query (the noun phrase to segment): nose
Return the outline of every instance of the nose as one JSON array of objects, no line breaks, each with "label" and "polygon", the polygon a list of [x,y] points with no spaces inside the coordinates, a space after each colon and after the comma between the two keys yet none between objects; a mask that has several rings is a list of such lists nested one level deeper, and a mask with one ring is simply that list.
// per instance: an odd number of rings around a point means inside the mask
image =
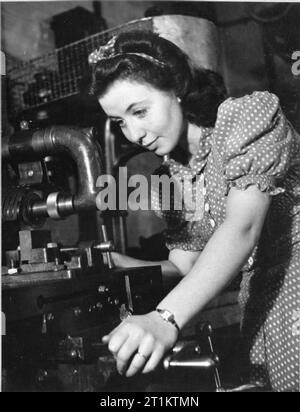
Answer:
[{"label": "nose", "polygon": [[132,142],[142,145],[143,144],[143,140],[146,136],[146,132],[144,128],[143,128],[139,125],[135,123],[130,123],[132,124],[128,124],[128,132],[129,136],[128,136]]}]

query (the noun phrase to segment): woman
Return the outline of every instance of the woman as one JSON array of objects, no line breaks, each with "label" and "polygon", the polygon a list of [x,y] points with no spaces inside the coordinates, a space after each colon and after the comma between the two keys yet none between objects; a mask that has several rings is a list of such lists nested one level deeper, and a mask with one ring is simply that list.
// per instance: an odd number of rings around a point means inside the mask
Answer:
[{"label": "woman", "polygon": [[[243,276],[240,298],[242,313],[242,332],[249,354],[253,379],[270,385],[275,391],[299,391],[299,331],[295,325],[300,308],[300,139],[283,114],[276,96],[266,92],[257,92],[238,99],[227,98],[222,80],[215,72],[195,68],[184,53],[170,42],[150,32],[131,32],[121,34],[89,56],[93,71],[90,93],[96,97],[108,117],[118,123],[127,140],[144,147],[160,156],[173,155],[181,148],[180,152],[187,154],[188,164],[171,159],[167,164],[169,173],[179,179],[188,175],[192,178],[199,177],[198,183],[201,189],[194,218],[187,218],[189,210],[162,212],[167,221],[166,242],[170,250],[168,262],[162,262],[163,274],[178,273],[185,277],[160,303],[157,310],[146,315],[129,317],[103,339],[116,358],[119,372],[131,376],[138,372],[146,373],[155,369],[165,353],[175,344],[180,330],[242,270]],[[134,260],[115,254],[116,264],[132,266],[139,264]]]}]

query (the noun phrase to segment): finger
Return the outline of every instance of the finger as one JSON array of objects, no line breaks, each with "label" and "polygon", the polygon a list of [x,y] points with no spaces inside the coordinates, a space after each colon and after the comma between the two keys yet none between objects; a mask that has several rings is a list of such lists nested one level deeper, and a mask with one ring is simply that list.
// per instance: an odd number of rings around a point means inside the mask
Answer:
[{"label": "finger", "polygon": [[118,330],[122,327],[124,327],[124,322],[122,322],[112,330],[108,335],[104,335],[102,338],[102,341],[105,343],[107,343]]},{"label": "finger", "polygon": [[102,337],[102,342],[104,343],[108,343],[110,339],[110,335],[106,335]]},{"label": "finger", "polygon": [[161,361],[165,353],[165,351],[163,347],[162,346],[158,346],[154,351],[145,366],[142,372],[143,374],[151,372],[156,368]]},{"label": "finger", "polygon": [[109,351],[113,353],[113,354],[117,354],[124,343],[128,338],[128,333],[127,329],[123,328],[115,332],[111,334],[110,333],[110,338],[108,342],[108,347]]},{"label": "finger", "polygon": [[117,355],[117,368],[119,372],[119,373],[124,374],[128,366],[129,362],[133,356],[138,350],[139,344],[139,339],[137,338],[133,339],[132,336],[130,339],[129,337],[118,352]]},{"label": "finger", "polygon": [[144,338],[139,347],[138,351],[133,358],[127,370],[126,374],[127,378],[132,376],[143,369],[151,356],[154,348],[154,340],[152,336],[148,334],[148,336]]},{"label": "finger", "polygon": [[148,358],[139,351],[133,356],[133,357],[129,366],[126,372],[126,377],[130,377],[134,375],[143,369],[148,359]]}]

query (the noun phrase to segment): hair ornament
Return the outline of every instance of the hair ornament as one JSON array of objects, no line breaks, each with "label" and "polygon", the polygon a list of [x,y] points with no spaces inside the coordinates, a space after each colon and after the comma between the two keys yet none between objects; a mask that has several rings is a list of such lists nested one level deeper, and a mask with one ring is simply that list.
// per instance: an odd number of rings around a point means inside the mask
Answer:
[{"label": "hair ornament", "polygon": [[88,58],[89,65],[93,65],[100,61],[116,57],[117,56],[121,56],[134,55],[139,56],[145,59],[154,63],[162,66],[166,66],[166,63],[163,62],[145,53],[138,52],[134,52],[116,53],[115,48],[115,44],[117,36],[113,36],[105,45],[101,46],[90,54]]},{"label": "hair ornament", "polygon": [[88,59],[89,64],[95,64],[99,61],[105,59],[113,57],[115,54],[115,48],[116,36],[113,36],[106,44],[93,51],[89,56]]}]

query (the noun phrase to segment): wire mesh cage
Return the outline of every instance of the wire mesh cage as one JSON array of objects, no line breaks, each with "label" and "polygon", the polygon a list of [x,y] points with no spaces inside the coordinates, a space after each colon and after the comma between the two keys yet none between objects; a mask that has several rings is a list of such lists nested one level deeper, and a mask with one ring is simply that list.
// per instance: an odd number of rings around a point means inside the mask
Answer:
[{"label": "wire mesh cage", "polygon": [[7,73],[8,85],[7,95],[8,101],[8,113],[10,118],[14,119],[21,113],[26,110],[36,108],[45,104],[57,101],[79,93],[81,81],[89,73],[88,55],[94,50],[105,43],[114,35],[122,31],[141,29],[152,30],[152,17],[133,21],[117,27],[97,33],[63,47],[56,49],[52,52],[25,62],[20,63],[9,69]]}]

